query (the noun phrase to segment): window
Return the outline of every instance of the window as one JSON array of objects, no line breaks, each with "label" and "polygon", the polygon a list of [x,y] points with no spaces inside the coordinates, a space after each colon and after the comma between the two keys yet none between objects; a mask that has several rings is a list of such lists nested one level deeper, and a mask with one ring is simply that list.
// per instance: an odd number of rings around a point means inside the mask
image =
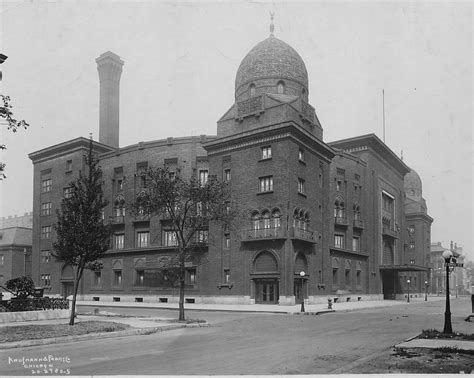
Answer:
[{"label": "window", "polygon": [[0,265],[4,265],[4,260],[5,262],[4,257],[4,256],[2,253],[0,256]]},{"label": "window", "polygon": [[208,230],[198,230],[196,234],[196,237],[197,243],[207,243],[208,241]]},{"label": "window", "polygon": [[48,250],[44,250],[42,251],[41,252],[41,261],[42,263],[46,263],[50,262],[50,260],[51,252]]},{"label": "window", "polygon": [[230,234],[225,234],[224,237],[224,248],[229,249],[230,247]]},{"label": "window", "polygon": [[303,194],[305,194],[305,180],[300,178],[298,178],[298,193]]},{"label": "window", "polygon": [[337,197],[334,204],[334,216],[336,219],[336,221],[344,221],[346,216],[345,215],[345,204],[342,198],[343,197]]},{"label": "window", "polygon": [[194,285],[196,282],[196,269],[194,268],[190,268],[186,270],[185,275],[185,280],[186,284],[190,285]]},{"label": "window", "polygon": [[118,179],[117,182],[117,191],[122,191],[123,189],[123,179]]},{"label": "window", "polygon": [[51,213],[51,202],[46,202],[48,203],[42,203],[41,208],[41,215],[43,216],[52,214]]},{"label": "window", "polygon": [[170,181],[174,181],[176,176],[176,173],[174,172],[169,172],[169,177]]},{"label": "window", "polygon": [[335,286],[339,285],[338,284],[338,268],[333,268],[332,271],[332,284]]},{"label": "window", "polygon": [[229,169],[225,169],[224,172],[224,181],[229,182],[231,179],[231,170]]},{"label": "window", "polygon": [[261,154],[261,159],[270,159],[272,156],[272,151],[271,146],[266,146],[261,149],[262,155]]},{"label": "window", "polygon": [[176,235],[177,234],[173,231],[165,231],[164,234],[164,245],[167,246],[176,246],[178,245]]},{"label": "window", "polygon": [[42,286],[49,287],[51,286],[51,275],[49,274],[42,274],[41,276],[41,280]]},{"label": "window", "polygon": [[415,227],[414,225],[410,225],[408,228],[408,231],[410,235],[413,235],[415,232]]},{"label": "window", "polygon": [[94,271],[93,274],[93,285],[96,286],[100,286],[101,284],[101,271]]},{"label": "window", "polygon": [[122,284],[122,271],[120,270],[114,270],[114,279],[113,284],[116,286],[121,286]]},{"label": "window", "polygon": [[273,228],[279,228],[281,225],[281,214],[279,210],[275,210],[272,212]]},{"label": "window", "polygon": [[137,247],[141,248],[150,246],[149,245],[149,231],[139,231],[141,232],[137,232]]},{"label": "window", "polygon": [[353,206],[353,212],[354,220],[359,220],[360,218],[360,208],[359,204],[355,203]]},{"label": "window", "polygon": [[42,181],[42,192],[50,192],[52,188],[52,179],[49,178]]},{"label": "window", "polygon": [[415,242],[413,241],[412,240],[409,244],[409,248],[410,250],[414,250],[415,248]]},{"label": "window", "polygon": [[361,272],[362,271],[358,270],[356,272],[356,284],[357,286],[361,286]]},{"label": "window", "polygon": [[388,212],[391,213],[393,213],[393,207],[394,199],[390,197],[384,193],[382,193],[382,201],[383,209]]},{"label": "window", "polygon": [[336,180],[336,191],[342,191],[342,180]]},{"label": "window", "polygon": [[49,239],[51,236],[51,226],[43,226],[41,229],[41,239]]},{"label": "window", "polygon": [[207,184],[208,178],[208,170],[200,170],[199,173],[199,182],[200,186],[203,186]]},{"label": "window", "polygon": [[251,84],[250,87],[250,96],[255,96],[256,92],[256,88],[254,84]]},{"label": "window", "polygon": [[352,240],[352,251],[359,252],[360,250],[360,238],[355,236],[354,236]]},{"label": "window", "polygon": [[64,198],[69,198],[71,197],[73,192],[73,188],[71,187],[66,187],[68,188],[64,188],[63,191]]},{"label": "window", "polygon": [[269,192],[273,191],[273,178],[272,176],[269,176],[265,177],[259,178],[259,190],[261,193],[265,192]]},{"label": "window", "polygon": [[347,286],[351,286],[351,278],[350,274],[351,270],[349,269],[345,269],[345,285]]},{"label": "window", "polygon": [[143,287],[144,285],[144,279],[145,273],[143,269],[140,269],[135,271],[135,286]]},{"label": "window", "polygon": [[72,160],[67,160],[66,165],[66,172],[71,172],[72,170]]},{"label": "window", "polygon": [[304,150],[300,149],[299,150],[299,161],[305,162],[303,161],[305,161],[304,154]]},{"label": "window", "polygon": [[230,269],[225,269],[224,272],[224,283],[229,284],[230,282]]},{"label": "window", "polygon": [[124,247],[124,234],[115,234],[114,237],[114,249],[123,249]]},{"label": "window", "polygon": [[279,83],[278,81],[277,88],[277,93],[280,94],[284,94],[285,90],[285,87],[283,82],[281,80]]},{"label": "window", "polygon": [[415,264],[415,260],[410,260],[410,264]]},{"label": "window", "polygon": [[336,234],[334,237],[334,244],[335,248],[339,248],[342,249],[344,248],[344,235],[340,235]]}]

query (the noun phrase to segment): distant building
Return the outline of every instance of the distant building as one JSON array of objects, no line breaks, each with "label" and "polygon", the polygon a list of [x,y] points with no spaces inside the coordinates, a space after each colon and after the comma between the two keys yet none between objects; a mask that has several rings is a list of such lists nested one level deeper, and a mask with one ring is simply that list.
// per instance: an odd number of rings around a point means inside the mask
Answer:
[{"label": "distant building", "polygon": [[26,213],[22,216],[15,215],[13,216],[4,217],[0,217],[0,229],[14,227],[32,228],[33,226],[33,212],[28,212],[30,213]]},{"label": "distant building", "polygon": [[0,285],[4,285],[10,279],[25,275],[31,276],[32,256],[32,229],[23,227],[10,227],[0,229]]},{"label": "distant building", "polygon": [[431,245],[430,259],[431,263],[431,292],[434,294],[445,294],[446,290],[446,272],[445,261],[442,255],[444,251],[451,251],[457,263],[465,265],[462,267],[455,267],[450,270],[450,291],[451,295],[466,294],[470,293],[470,286],[472,282],[472,278],[470,272],[470,264],[466,261],[462,251],[462,247],[458,247],[457,244],[451,241],[449,248],[444,247],[441,242],[433,243]]},{"label": "distant building", "polygon": [[[118,147],[118,115],[119,81],[123,63],[115,54],[107,53],[98,58],[100,85],[100,139],[92,144],[103,170],[104,192],[110,203],[104,211],[104,220],[110,222],[114,229],[111,246],[103,260],[103,271],[85,272],[78,294],[84,299],[126,301],[177,301],[177,289],[170,287],[158,268],[162,259],[173,254],[175,245],[172,230],[166,219],[133,217],[127,208],[143,188],[143,171],[150,166],[167,166],[171,173],[206,181],[210,174],[230,183],[233,199],[246,208],[247,217],[238,228],[224,229],[220,224],[211,224],[200,232],[200,243],[208,246],[204,264],[189,262],[186,275],[186,298],[187,302],[256,303],[275,303],[290,305],[305,299],[308,303],[326,302],[328,298],[347,300],[404,298],[409,290],[412,296],[422,295],[428,275],[427,247],[429,243],[431,219],[421,196],[421,183],[412,199],[410,177],[417,175],[374,134],[359,136],[329,143],[323,142],[323,130],[313,106],[308,103],[309,85],[305,63],[295,49],[272,35],[252,48],[242,61],[235,77],[235,101],[217,122],[217,135],[166,139]],[[54,261],[40,259],[50,253],[55,235],[52,226],[56,219],[54,211],[68,194],[69,184],[83,168],[82,156],[87,149],[89,141],[83,137],[72,140],[34,152],[29,155],[34,165],[33,277],[38,284],[48,287],[51,294],[70,295],[72,288],[72,268]],[[413,232],[407,233],[408,226],[413,226]]]}]

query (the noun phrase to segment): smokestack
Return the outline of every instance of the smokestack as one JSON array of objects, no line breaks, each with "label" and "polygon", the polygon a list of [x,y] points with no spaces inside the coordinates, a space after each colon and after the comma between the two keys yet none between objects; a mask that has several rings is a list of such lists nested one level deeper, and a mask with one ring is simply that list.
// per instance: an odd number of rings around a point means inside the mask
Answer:
[{"label": "smokestack", "polygon": [[451,241],[450,244],[450,249],[452,252],[453,248],[453,241]]},{"label": "smokestack", "polygon": [[96,60],[100,83],[99,138],[99,142],[106,144],[113,147],[119,147],[119,90],[122,68],[124,63],[118,55],[108,51],[99,56]]}]

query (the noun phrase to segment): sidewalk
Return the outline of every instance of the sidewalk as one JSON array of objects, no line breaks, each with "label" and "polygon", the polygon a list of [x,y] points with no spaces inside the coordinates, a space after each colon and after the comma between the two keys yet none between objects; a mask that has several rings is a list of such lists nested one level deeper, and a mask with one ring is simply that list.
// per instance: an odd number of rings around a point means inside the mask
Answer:
[{"label": "sidewalk", "polygon": [[465,350],[474,351],[474,341],[465,340],[439,339],[411,339],[413,340],[406,341],[399,344],[395,345],[395,347],[400,348],[426,348],[433,349],[447,347],[452,348],[456,348],[460,350]]},{"label": "sidewalk", "polygon": [[[272,305],[268,304],[241,305],[237,304],[213,304],[191,303],[185,303],[185,309],[189,311],[213,311],[246,312],[276,313],[295,314],[301,312],[301,304],[290,306],[281,306],[277,304]],[[345,311],[351,311],[369,308],[377,308],[388,307],[408,304],[403,300],[380,300],[378,301],[356,301],[336,303],[332,303],[332,309],[329,309],[327,303],[317,304],[305,304],[305,313],[315,315],[330,312]],[[168,303],[120,302],[78,301],[77,306],[87,306],[99,308],[104,307],[133,308],[168,309],[178,309],[178,303]],[[427,301],[435,301],[442,300],[437,297],[432,297]],[[424,299],[414,299],[412,303],[424,302]]]}]

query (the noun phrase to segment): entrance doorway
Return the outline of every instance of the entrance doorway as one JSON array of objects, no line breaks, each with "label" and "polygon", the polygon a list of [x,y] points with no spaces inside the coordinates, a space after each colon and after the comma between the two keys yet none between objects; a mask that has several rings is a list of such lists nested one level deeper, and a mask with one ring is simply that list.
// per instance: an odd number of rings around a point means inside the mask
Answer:
[{"label": "entrance doorway", "polygon": [[66,282],[62,282],[62,296],[65,298],[71,295],[73,295],[74,283],[73,281],[64,281]]},{"label": "entrance doorway", "polygon": [[279,290],[278,281],[275,279],[269,279],[265,280],[256,280],[256,303],[265,304],[273,304],[278,303],[279,295]]},{"label": "entrance doorway", "polygon": [[383,294],[385,300],[392,300],[396,299],[396,275],[394,271],[391,271],[387,270],[382,272],[382,276]]},{"label": "entrance doorway", "polygon": [[295,278],[294,283],[294,288],[295,302],[300,304],[304,297],[304,285],[302,282],[301,278]]}]

